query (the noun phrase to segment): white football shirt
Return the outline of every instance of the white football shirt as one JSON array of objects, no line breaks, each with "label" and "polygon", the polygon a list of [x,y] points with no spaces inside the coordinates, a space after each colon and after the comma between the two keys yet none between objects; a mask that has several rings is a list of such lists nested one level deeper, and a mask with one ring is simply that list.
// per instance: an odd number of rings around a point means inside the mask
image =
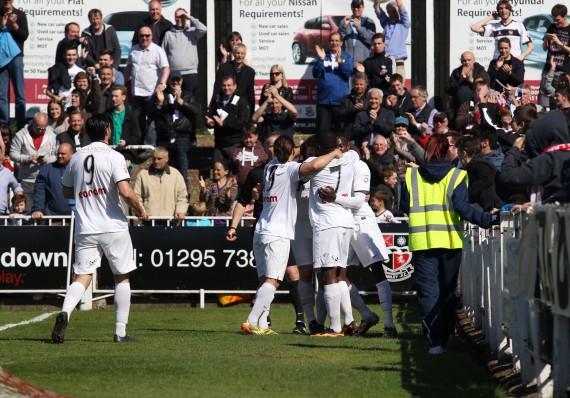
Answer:
[{"label": "white football shirt", "polygon": [[493,59],[497,59],[500,55],[498,49],[498,42],[501,38],[506,37],[511,41],[511,55],[517,57],[522,53],[521,48],[523,44],[527,44],[532,41],[530,36],[523,23],[513,20],[507,25],[503,25],[501,21],[484,25],[484,31],[481,36],[488,37],[493,37],[495,40],[495,47]]},{"label": "white football shirt", "polygon": [[74,189],[76,212],[76,234],[92,234],[114,232],[128,230],[127,220],[122,208],[117,183],[130,178],[123,156],[102,142],[95,142],[77,150],[62,177],[63,186]]},{"label": "white football shirt", "polygon": [[296,162],[279,163],[277,159],[273,159],[264,167],[263,196],[263,207],[262,212],[256,224],[255,233],[263,235],[268,235],[272,237],[282,237],[288,239],[294,239],[295,235],[295,224],[297,216],[297,205],[296,196],[297,184],[299,180],[299,171],[301,164]]},{"label": "white football shirt", "polygon": [[[354,171],[353,190],[352,188],[353,195],[358,192],[367,195],[370,191],[370,183],[371,173],[369,167],[363,161],[359,160],[355,166]],[[377,224],[374,212],[368,203],[366,201],[363,206],[361,206],[359,210],[353,212],[354,216],[354,224],[372,223]]]},{"label": "white football shirt", "polygon": [[[334,159],[322,170],[317,173],[311,180],[310,195],[310,217],[314,232],[336,227],[354,228],[352,212],[343,206],[337,203],[326,203],[322,201],[318,195],[317,190],[322,187],[330,186],[334,188],[337,195],[347,196],[351,196],[355,165],[359,160],[359,155],[354,151],[350,150],[343,154],[343,158]],[[310,158],[306,161],[311,161],[315,158]]]}]

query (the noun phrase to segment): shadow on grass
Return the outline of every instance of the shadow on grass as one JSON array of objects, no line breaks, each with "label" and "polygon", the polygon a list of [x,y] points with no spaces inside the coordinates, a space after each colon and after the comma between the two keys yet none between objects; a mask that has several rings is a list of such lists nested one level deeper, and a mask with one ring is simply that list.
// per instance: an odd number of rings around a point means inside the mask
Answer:
[{"label": "shadow on grass", "polygon": [[[290,346],[299,348],[318,349],[340,349],[357,350],[369,352],[372,351],[383,351],[381,352],[398,351],[395,349],[391,349],[379,347],[356,347],[352,346],[330,345],[306,344],[300,343],[295,344],[287,344]],[[319,341],[323,341],[323,339],[326,341],[332,338],[315,338]],[[338,337],[335,339],[343,339],[342,337]]]},{"label": "shadow on grass", "polygon": [[[397,322],[403,328],[400,341],[401,357],[401,384],[412,396],[431,397],[452,396],[473,397],[495,397],[495,388],[484,371],[472,359],[461,344],[453,340],[448,352],[442,355],[435,356],[427,354],[429,346],[419,331],[413,329],[416,325],[421,324],[420,315],[415,302],[403,304],[396,316]],[[376,370],[383,370],[383,366],[378,366]],[[402,336],[411,335],[409,339]]]}]

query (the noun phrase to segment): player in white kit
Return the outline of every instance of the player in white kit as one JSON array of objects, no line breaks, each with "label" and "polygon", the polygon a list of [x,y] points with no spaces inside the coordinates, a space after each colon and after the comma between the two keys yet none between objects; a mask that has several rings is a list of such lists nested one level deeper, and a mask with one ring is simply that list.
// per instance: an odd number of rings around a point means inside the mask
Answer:
[{"label": "player in white kit", "polygon": [[[355,166],[352,195],[360,199],[361,205],[352,206],[351,209],[354,215],[354,222],[355,226],[348,257],[348,265],[353,266],[361,265],[370,268],[378,293],[380,304],[385,316],[384,338],[394,338],[398,335],[393,321],[392,310],[392,296],[390,284],[387,280],[384,271],[383,262],[388,260],[388,254],[382,234],[378,225],[373,211],[367,201],[370,189],[370,170],[364,162],[360,161]],[[360,311],[363,318],[359,327],[354,330],[354,335],[362,336],[373,326],[379,322],[379,317],[368,308],[359,294],[357,287],[347,279],[346,272],[341,272],[341,285],[346,282],[351,304]],[[326,200],[335,201],[337,196],[331,186],[321,190],[321,194]],[[344,152],[349,150],[350,144],[345,137],[337,137],[337,145]]]},{"label": "player in white kit", "polygon": [[[359,159],[359,155],[353,151],[347,151],[342,158],[333,160],[321,171],[316,174],[311,180],[310,205],[310,217],[313,227],[313,264],[315,272],[320,272],[323,278],[325,303],[330,320],[330,327],[317,336],[335,337],[341,335],[342,328],[340,317],[341,293],[337,278],[337,267],[345,267],[347,263],[347,257],[352,231],[354,227],[352,213],[340,203],[342,197],[350,201],[354,168]],[[336,150],[336,138],[333,132],[327,131],[320,131],[315,137],[315,145],[316,153],[320,155]],[[333,187],[339,199],[339,203],[328,203],[322,200],[319,195],[319,189],[328,186]]]},{"label": "player in white kit", "polygon": [[109,147],[108,143],[111,136],[111,123],[104,114],[97,114],[86,121],[86,131],[92,141],[89,145],[81,148],[75,153],[62,178],[63,194],[66,199],[75,199],[76,207],[76,223],[75,227],[76,241],[74,271],[76,275],[72,284],[68,287],[61,312],[57,316],[52,335],[52,343],[63,343],[68,322],[72,312],[81,299],[86,289],[91,283],[93,274],[100,265],[102,254],[106,256],[114,276],[115,286],[115,304],[116,326],[113,341],[119,343],[136,341],[125,333],[130,309],[130,295],[129,272],[136,270],[131,239],[128,230],[128,223],[120,202],[121,195],[140,219],[147,219],[148,215],[134,193],[129,184],[130,177],[123,156]]},{"label": "player in white kit", "polygon": [[246,322],[242,323],[241,327],[246,333],[260,335],[276,334],[267,324],[267,316],[277,288],[283,279],[287,265],[290,251],[290,242],[295,236],[295,225],[297,209],[296,196],[297,185],[300,179],[322,169],[333,159],[342,156],[341,152],[337,150],[306,163],[292,162],[294,154],[294,142],[289,136],[280,136],[274,143],[274,158],[265,166],[263,186],[263,209],[255,228],[253,246],[258,276],[263,283],[256,293],[256,300]]}]

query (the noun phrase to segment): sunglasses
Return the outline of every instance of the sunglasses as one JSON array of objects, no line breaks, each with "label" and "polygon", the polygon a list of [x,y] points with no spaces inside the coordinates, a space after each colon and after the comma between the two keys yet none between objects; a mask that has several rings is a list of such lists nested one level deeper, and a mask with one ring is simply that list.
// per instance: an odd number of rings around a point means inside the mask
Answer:
[{"label": "sunglasses", "polygon": [[34,125],[34,128],[39,131],[46,131],[47,129],[47,127],[41,127],[37,125]]},{"label": "sunglasses", "polygon": [[147,38],[151,36],[150,34],[139,34],[139,37],[142,38]]},{"label": "sunglasses", "polygon": [[281,72],[271,72],[270,75],[274,76],[278,76],[281,75]]}]

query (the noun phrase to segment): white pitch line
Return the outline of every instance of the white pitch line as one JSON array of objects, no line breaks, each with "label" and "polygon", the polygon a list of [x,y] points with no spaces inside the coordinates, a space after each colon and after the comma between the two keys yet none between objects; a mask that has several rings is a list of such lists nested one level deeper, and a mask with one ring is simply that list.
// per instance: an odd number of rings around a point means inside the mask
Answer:
[{"label": "white pitch line", "polygon": [[0,326],[0,331],[2,331],[15,327],[23,325],[26,325],[38,322],[40,322],[57,313],[59,312],[55,311],[53,312],[45,313],[38,316],[29,320],[20,322],[18,323],[11,324],[7,324],[2,326]]}]

